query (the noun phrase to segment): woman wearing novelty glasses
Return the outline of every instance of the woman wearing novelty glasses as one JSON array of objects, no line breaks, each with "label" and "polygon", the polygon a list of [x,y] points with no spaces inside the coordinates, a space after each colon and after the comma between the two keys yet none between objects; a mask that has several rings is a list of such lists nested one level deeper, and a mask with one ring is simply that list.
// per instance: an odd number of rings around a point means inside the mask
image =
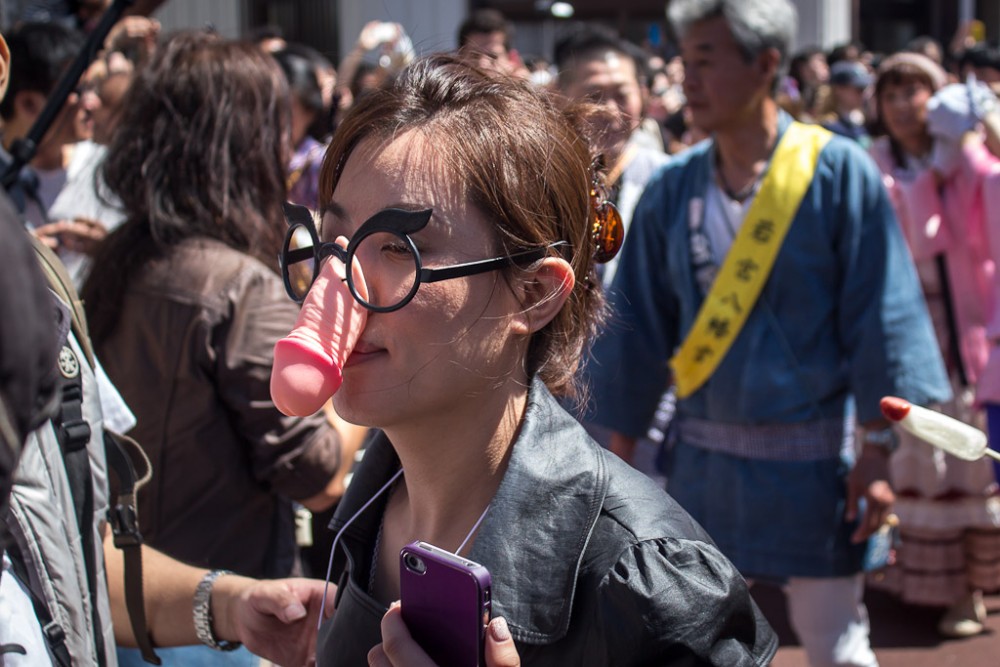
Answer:
[{"label": "woman wearing novelty glasses", "polygon": [[[322,348],[345,327],[354,332],[337,345],[347,350],[333,399],[337,412],[351,422],[378,428],[330,527],[340,535],[331,558],[331,581],[338,584],[334,614],[320,630],[319,665],[432,665],[403,619],[406,606],[392,605],[400,596],[400,550],[419,539],[483,565],[491,572],[493,620],[486,629],[486,665],[765,665],[776,649],[776,638],[752,601],[742,578],[702,531],[660,488],[597,446],[554,397],[581,397],[573,385],[579,359],[603,316],[604,302],[595,274],[595,258],[606,260],[615,250],[615,216],[601,201],[585,136],[588,109],[563,109],[531,87],[439,56],[414,63],[384,89],[372,93],[349,113],[333,139],[321,177],[322,218],[318,233],[302,210],[287,209],[291,223],[281,261],[287,289],[304,307],[294,336]],[[285,364],[277,350],[272,392],[279,407],[297,389],[298,370],[285,382]],[[295,356],[296,363],[326,357],[321,350]]]}]

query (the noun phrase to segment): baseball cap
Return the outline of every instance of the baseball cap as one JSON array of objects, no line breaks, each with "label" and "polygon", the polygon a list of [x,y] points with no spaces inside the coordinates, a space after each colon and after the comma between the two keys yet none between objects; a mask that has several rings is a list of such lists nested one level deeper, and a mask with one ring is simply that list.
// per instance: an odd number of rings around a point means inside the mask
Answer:
[{"label": "baseball cap", "polygon": [[861,89],[867,88],[872,82],[872,76],[864,65],[858,62],[846,61],[841,61],[836,63],[831,67],[829,81],[831,85],[841,85],[850,86]]}]

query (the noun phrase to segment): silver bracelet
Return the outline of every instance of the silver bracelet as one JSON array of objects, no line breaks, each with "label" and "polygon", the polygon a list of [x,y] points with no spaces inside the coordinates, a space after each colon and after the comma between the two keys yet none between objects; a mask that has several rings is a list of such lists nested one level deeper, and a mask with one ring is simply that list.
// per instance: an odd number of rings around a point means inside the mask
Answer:
[{"label": "silver bracelet", "polygon": [[865,430],[862,437],[862,443],[866,445],[872,445],[881,448],[890,454],[894,452],[898,449],[900,442],[898,436],[892,427],[887,427],[881,429]]},{"label": "silver bracelet", "polygon": [[216,638],[212,629],[211,593],[215,580],[222,575],[233,574],[227,570],[213,570],[204,575],[196,589],[193,602],[193,616],[196,635],[201,642],[215,650],[224,651],[232,651],[243,645],[239,642],[221,641]]}]

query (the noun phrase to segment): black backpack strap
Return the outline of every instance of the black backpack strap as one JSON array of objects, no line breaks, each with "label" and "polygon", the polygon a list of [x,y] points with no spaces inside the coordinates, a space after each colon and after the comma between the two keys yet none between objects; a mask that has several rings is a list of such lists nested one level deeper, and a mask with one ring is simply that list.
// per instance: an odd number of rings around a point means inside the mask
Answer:
[{"label": "black backpack strap", "polygon": [[[65,642],[66,636],[65,630],[55,621],[44,600],[32,589],[30,575],[25,561],[19,546],[13,540],[6,545],[7,553],[11,561],[13,574],[22,583],[30,598],[37,618],[42,628],[42,632],[57,667],[72,667],[72,661]],[[24,653],[23,647],[19,647],[22,653]]]},{"label": "black backpack strap", "polygon": [[59,410],[55,424],[74,507],[84,557],[88,586],[92,602],[91,609],[95,647],[98,665],[102,667],[107,664],[106,651],[97,602],[98,598],[97,586],[105,584],[97,578],[94,530],[94,493],[89,451],[87,447],[91,434],[91,428],[83,414],[83,389],[79,363],[69,346],[63,346],[58,362],[64,379]]},{"label": "black backpack strap", "polygon": [[[124,577],[126,604],[134,637],[146,662],[159,666],[162,662],[155,652],[148,630],[144,606],[141,537],[136,506],[136,489],[150,478],[151,469],[140,447],[131,439],[105,430],[104,435],[106,456],[109,467],[119,479],[119,492],[113,507],[109,508],[108,518],[113,534],[115,547],[122,550],[124,562]],[[144,465],[144,473],[140,479],[128,451],[135,452]]]},{"label": "black backpack strap", "polygon": [[[150,477],[151,469],[141,449],[130,439],[105,431],[104,439],[107,462],[118,476],[121,491],[114,507],[109,508],[108,517],[113,533],[115,546],[123,551],[126,603],[134,636],[141,649],[144,660],[158,666],[162,662],[156,655],[148,632],[143,599],[141,546],[142,542],[135,505],[135,490]],[[81,382],[77,373],[76,382],[67,381],[63,389],[63,399],[55,425],[63,453],[87,561],[87,574],[93,600],[95,581],[93,538],[93,490],[90,474],[89,455],[86,449],[91,434],[89,424],[83,419]],[[55,253],[33,235],[29,235],[50,287],[70,309],[73,333],[90,367],[95,368],[95,361],[82,302],[64,266]],[[107,663],[95,603],[94,608],[95,637],[100,666]],[[129,450],[145,462],[143,477],[138,480]],[[71,365],[73,360],[60,355],[60,367],[66,377],[63,361]],[[79,446],[83,455],[70,455]],[[75,358],[68,346],[63,350]]]}]

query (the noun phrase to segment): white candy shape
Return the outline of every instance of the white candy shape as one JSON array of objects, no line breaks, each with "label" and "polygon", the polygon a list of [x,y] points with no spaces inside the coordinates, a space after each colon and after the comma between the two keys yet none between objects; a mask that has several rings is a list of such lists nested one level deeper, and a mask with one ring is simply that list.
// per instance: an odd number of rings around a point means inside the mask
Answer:
[{"label": "white candy shape", "polygon": [[915,436],[963,460],[974,461],[986,455],[1000,461],[1000,453],[989,448],[986,434],[978,429],[939,412],[911,404],[904,399],[888,396],[881,399],[880,406],[885,417],[903,428]]}]

